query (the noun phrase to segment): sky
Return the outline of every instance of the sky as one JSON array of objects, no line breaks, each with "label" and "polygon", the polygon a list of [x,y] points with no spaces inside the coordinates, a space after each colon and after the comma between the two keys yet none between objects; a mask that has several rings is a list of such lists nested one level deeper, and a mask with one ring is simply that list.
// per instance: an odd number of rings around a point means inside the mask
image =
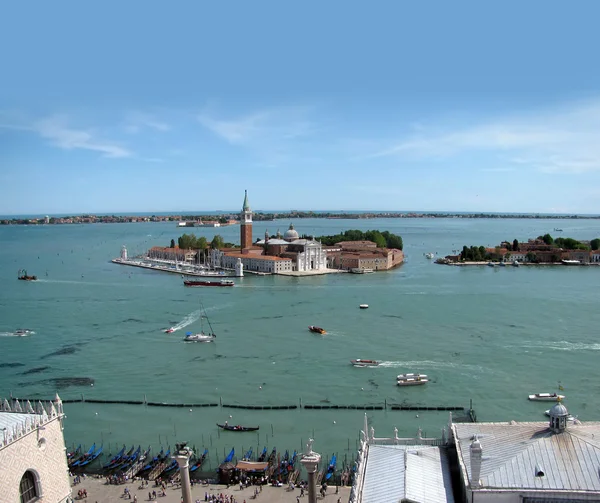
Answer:
[{"label": "sky", "polygon": [[600,213],[600,70],[598,62],[600,3],[584,0],[571,4],[556,1],[452,2],[260,1],[214,2],[82,1],[40,2],[1,2],[0,8],[0,215],[240,210],[246,188],[253,210],[475,211],[480,212]]}]

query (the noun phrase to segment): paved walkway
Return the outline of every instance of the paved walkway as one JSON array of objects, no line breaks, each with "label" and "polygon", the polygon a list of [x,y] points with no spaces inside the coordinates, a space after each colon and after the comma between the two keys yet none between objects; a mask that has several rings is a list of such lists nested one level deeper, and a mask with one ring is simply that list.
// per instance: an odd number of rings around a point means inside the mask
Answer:
[{"label": "paved walkway", "polygon": [[[149,501],[148,493],[159,489],[150,482],[148,487],[140,488],[141,481],[135,481],[129,484],[117,485],[107,485],[104,478],[85,477],[81,483],[72,487],[72,496],[74,500],[89,503],[133,502],[136,495],[139,502]],[[209,495],[229,495],[234,497],[236,503],[250,502],[255,501],[263,503],[295,503],[300,494],[299,488],[291,491],[284,487],[263,486],[263,490],[254,498],[255,485],[241,490],[237,486],[211,485],[195,484],[192,489],[192,495],[193,501],[205,502],[205,492]],[[318,497],[318,501],[326,503],[335,503],[339,500],[343,503],[348,503],[350,492],[350,487],[341,487],[336,495],[336,487],[330,487],[325,498]],[[169,485],[166,490],[166,496],[157,496],[156,500],[151,500],[159,503],[181,503],[181,487],[173,487]],[[88,498],[78,499],[77,494],[80,489],[87,489]],[[131,494],[131,499],[125,498],[124,490],[127,486]],[[308,499],[307,494],[299,500],[306,503]]]}]

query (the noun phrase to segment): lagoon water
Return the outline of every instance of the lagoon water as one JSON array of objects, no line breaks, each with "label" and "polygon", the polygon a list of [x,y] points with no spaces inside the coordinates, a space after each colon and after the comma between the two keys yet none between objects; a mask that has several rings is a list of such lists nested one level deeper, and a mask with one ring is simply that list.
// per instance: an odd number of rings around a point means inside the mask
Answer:
[{"label": "lagoon water", "polygon": [[[585,420],[600,420],[599,391],[600,268],[538,267],[442,267],[423,257],[427,251],[443,256],[467,244],[493,246],[506,239],[523,241],[561,227],[561,236],[587,240],[600,236],[599,220],[452,219],[298,220],[293,224],[301,234],[326,235],[353,228],[386,230],[403,236],[407,262],[393,271],[364,275],[338,274],[301,278],[247,275],[232,288],[184,288],[180,276],[111,264],[124,243],[132,256],[155,245],[165,246],[183,232],[172,223],[143,223],[48,226],[0,226],[0,396],[53,397],[57,390],[62,398],[94,398],[175,402],[267,405],[332,404],[374,404],[467,405],[472,398],[479,421],[542,420],[547,404],[527,401],[529,393],[556,391],[560,380],[570,412]],[[346,460],[353,459],[364,410],[245,410],[216,407],[191,409],[78,403],[66,405],[66,443],[103,442],[110,453],[123,443],[167,445],[183,440],[209,451],[210,466],[215,467],[233,446],[240,457],[242,448],[300,449],[310,436],[315,438],[314,448],[326,459],[333,453]],[[391,436],[396,426],[402,436],[414,436],[420,427],[425,435],[438,436],[448,419],[448,412],[404,412],[388,410],[367,412],[378,436]],[[199,329],[200,298],[219,338],[212,344],[183,344],[184,331]],[[427,373],[432,381],[423,387],[397,388],[394,376],[405,371]],[[232,243],[239,241],[239,225],[226,228],[186,230],[211,238],[216,232]],[[288,221],[254,223],[254,238],[288,228]],[[218,432],[215,422],[261,426],[258,433]],[[378,368],[353,368],[349,359],[370,357],[384,362]],[[67,386],[51,379],[75,377],[93,378],[93,384]],[[22,268],[41,278],[35,283],[16,281],[17,271]],[[314,335],[306,329],[310,323],[325,327],[327,336]],[[30,328],[36,333],[27,337],[10,336],[18,328]],[[187,326],[174,334],[164,334],[164,329],[176,324]],[[359,310],[360,303],[369,303],[369,310]]]}]

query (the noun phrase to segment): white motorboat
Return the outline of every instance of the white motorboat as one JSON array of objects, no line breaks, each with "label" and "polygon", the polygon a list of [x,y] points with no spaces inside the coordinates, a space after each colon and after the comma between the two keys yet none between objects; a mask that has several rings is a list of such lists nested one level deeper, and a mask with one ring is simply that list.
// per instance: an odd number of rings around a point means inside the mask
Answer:
[{"label": "white motorboat", "polygon": [[397,385],[400,386],[408,386],[423,385],[427,383],[428,379],[427,378],[416,377],[414,378],[398,379],[397,381]]},{"label": "white motorboat", "polygon": [[520,263],[516,260],[514,260],[512,264],[515,267],[519,267],[520,265]]},{"label": "white motorboat", "polygon": [[397,376],[397,380],[416,379],[426,379],[429,377],[425,374],[405,373],[407,374],[401,374]]},{"label": "white motorboat", "polygon": [[360,304],[359,307],[361,309],[368,309],[369,305],[368,307],[368,304]]},{"label": "white motorboat", "polygon": [[367,367],[378,366],[379,362],[375,360],[363,359],[354,359],[356,360],[351,360],[351,364],[354,366],[359,367]]},{"label": "white motorboat", "polygon": [[430,252],[428,253],[425,254],[425,255],[427,259],[433,259],[434,257],[434,253]]},{"label": "white motorboat", "polygon": [[560,395],[556,393],[535,393],[537,394],[532,394],[528,396],[528,399],[532,401],[555,401],[562,400],[566,397],[564,395]]},{"label": "white motorboat", "polygon": [[[567,421],[572,422],[576,421],[578,418],[569,414],[567,417]],[[546,410],[544,413],[545,415],[549,417],[550,415],[550,410]]]},{"label": "white motorboat", "polygon": [[15,336],[25,336],[30,335],[34,333],[33,330],[27,329],[16,329],[14,333]]}]

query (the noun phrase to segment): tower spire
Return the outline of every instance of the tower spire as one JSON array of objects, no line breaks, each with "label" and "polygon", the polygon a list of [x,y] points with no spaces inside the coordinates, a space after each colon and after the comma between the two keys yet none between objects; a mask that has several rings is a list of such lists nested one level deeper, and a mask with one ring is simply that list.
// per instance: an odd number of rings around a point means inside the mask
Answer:
[{"label": "tower spire", "polygon": [[242,211],[251,211],[248,200],[247,191],[246,189],[245,191],[245,195],[243,205]]}]

